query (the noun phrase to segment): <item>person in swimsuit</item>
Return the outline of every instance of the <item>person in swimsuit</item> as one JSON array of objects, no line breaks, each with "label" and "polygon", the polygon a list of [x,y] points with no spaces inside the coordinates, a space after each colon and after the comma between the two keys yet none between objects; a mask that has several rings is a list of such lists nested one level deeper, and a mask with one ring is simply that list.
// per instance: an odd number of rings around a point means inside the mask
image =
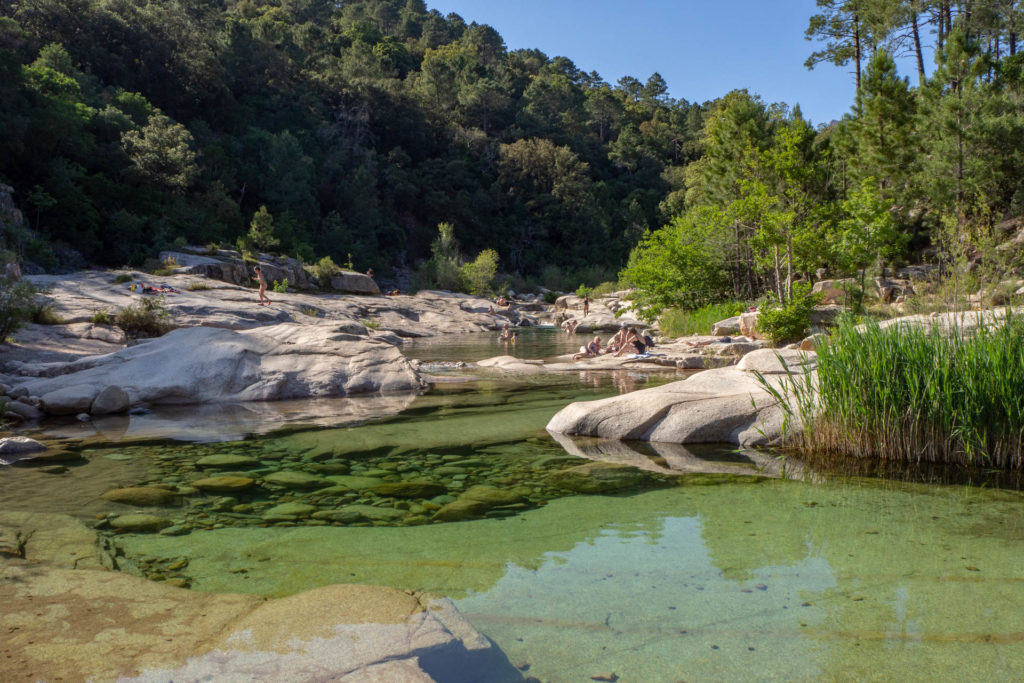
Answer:
[{"label": "person in swimsuit", "polygon": [[255,275],[252,279],[259,282],[259,288],[258,292],[259,296],[259,306],[268,305],[272,302],[266,297],[265,293],[267,288],[267,284],[260,267],[258,265],[254,269]]}]

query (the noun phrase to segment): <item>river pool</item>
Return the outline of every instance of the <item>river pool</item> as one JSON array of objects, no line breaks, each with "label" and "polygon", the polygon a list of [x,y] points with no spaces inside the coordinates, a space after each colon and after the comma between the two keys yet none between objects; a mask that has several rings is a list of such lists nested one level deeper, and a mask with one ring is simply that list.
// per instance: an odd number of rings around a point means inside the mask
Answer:
[{"label": "river pool", "polygon": [[[219,442],[208,423],[198,439],[188,428],[175,440],[172,428],[142,442],[93,435],[73,446],[86,457],[59,476],[24,466],[0,470],[0,497],[8,509],[66,513],[93,522],[124,508],[99,497],[112,487],[173,483],[188,495],[155,512],[175,521],[171,534],[111,534],[121,569],[159,580],[176,579],[196,590],[281,596],[329,583],[362,582],[444,594],[525,673],[542,681],[618,681],[783,680],[1016,680],[1024,678],[1024,496],[1016,490],[845,477],[812,482],[726,474],[651,478],[643,489],[623,495],[572,495],[549,482],[551,473],[581,463],[543,431],[550,416],[569,401],[602,397],[678,378],[675,374],[581,373],[515,378],[488,376],[437,385],[425,395],[404,397],[391,416],[369,417],[351,409],[333,423],[328,415],[257,435],[233,425]],[[409,345],[404,351],[458,380],[460,372],[444,364],[505,353],[491,336],[424,341]],[[471,521],[431,523],[435,511],[474,485],[512,491],[517,497]],[[568,352],[580,343],[552,331],[527,331],[512,352],[525,358]],[[292,472],[277,485],[213,494],[189,488],[197,479],[213,476],[261,477]],[[690,457],[758,474],[756,459],[724,449],[694,449]],[[370,492],[374,486],[424,480],[442,485],[417,497],[391,497]],[[662,468],[672,460],[642,445],[633,450]],[[202,466],[199,460],[213,456],[230,465]]]}]

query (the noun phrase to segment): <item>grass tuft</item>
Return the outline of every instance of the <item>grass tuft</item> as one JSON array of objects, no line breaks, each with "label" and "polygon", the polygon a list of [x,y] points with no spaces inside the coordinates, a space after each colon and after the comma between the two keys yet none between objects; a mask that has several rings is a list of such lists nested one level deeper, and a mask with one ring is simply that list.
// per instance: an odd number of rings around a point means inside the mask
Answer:
[{"label": "grass tuft", "polygon": [[710,335],[712,327],[716,323],[739,314],[746,310],[747,306],[742,302],[735,301],[719,304],[711,304],[695,310],[686,310],[674,309],[666,311],[659,317],[659,328],[662,334],[667,337],[680,337],[694,334],[705,335]]}]

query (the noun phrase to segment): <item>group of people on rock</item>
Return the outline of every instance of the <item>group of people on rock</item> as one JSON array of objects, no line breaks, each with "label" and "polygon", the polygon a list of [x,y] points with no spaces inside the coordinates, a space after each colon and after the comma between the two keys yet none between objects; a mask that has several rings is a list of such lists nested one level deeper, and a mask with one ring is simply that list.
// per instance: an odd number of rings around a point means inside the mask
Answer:
[{"label": "group of people on rock", "polygon": [[576,361],[582,358],[593,357],[600,355],[611,355],[618,357],[627,352],[643,355],[651,348],[655,346],[654,340],[648,335],[641,336],[635,327],[623,324],[604,349],[601,345],[601,336],[596,336],[589,344],[580,347],[580,351],[572,356],[572,360]]}]

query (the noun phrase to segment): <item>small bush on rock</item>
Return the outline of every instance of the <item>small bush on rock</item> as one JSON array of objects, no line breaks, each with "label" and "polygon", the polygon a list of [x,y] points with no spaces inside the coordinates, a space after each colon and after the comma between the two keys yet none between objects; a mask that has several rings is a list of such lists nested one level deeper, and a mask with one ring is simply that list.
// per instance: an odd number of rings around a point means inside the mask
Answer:
[{"label": "small bush on rock", "polygon": [[168,321],[169,315],[162,296],[150,298],[143,298],[119,311],[115,317],[115,324],[132,338],[158,337],[169,331],[170,325]]},{"label": "small bush on rock", "polygon": [[31,319],[36,306],[35,299],[38,290],[32,283],[25,280],[11,281],[0,277],[0,342],[4,341],[18,330],[26,322]]},{"label": "small bush on rock", "polygon": [[776,346],[801,340],[809,332],[811,325],[811,312],[821,299],[821,295],[811,292],[809,285],[796,285],[791,299],[784,304],[760,309],[756,327]]}]

